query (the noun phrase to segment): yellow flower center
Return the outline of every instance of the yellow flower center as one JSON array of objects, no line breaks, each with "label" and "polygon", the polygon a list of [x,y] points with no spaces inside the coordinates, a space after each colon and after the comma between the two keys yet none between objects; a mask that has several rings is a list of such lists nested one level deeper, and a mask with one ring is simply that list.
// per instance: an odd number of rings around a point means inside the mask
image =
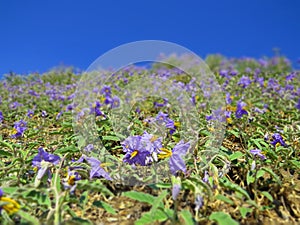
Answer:
[{"label": "yellow flower center", "polygon": [[229,118],[226,118],[226,120],[228,124],[232,124],[232,120],[229,116]]},{"label": "yellow flower center", "polygon": [[172,156],[172,151],[168,149],[164,148],[159,149],[162,151],[162,152],[158,154],[158,158],[160,159],[164,159]]},{"label": "yellow flower center", "polygon": [[20,205],[14,200],[10,198],[6,197],[0,197],[0,201],[3,202],[8,203],[2,206],[2,207],[8,214],[12,214],[17,212],[20,208]]},{"label": "yellow flower center", "polygon": [[136,150],[132,152],[131,155],[130,159],[134,158],[138,153],[138,150]]},{"label": "yellow flower center", "polygon": [[179,128],[181,124],[179,123],[181,122],[174,122],[174,125],[178,128]]},{"label": "yellow flower center", "polygon": [[236,107],[229,105],[226,107],[228,111],[232,111],[232,112],[236,111]]},{"label": "yellow flower center", "polygon": [[14,128],[13,127],[12,134],[17,134],[19,132]]},{"label": "yellow flower center", "polygon": [[103,103],[104,102],[106,98],[103,96],[100,98],[100,102]]},{"label": "yellow flower center", "polygon": [[73,186],[75,183],[75,175],[71,175],[70,177],[69,175],[68,181],[67,181],[69,185]]}]

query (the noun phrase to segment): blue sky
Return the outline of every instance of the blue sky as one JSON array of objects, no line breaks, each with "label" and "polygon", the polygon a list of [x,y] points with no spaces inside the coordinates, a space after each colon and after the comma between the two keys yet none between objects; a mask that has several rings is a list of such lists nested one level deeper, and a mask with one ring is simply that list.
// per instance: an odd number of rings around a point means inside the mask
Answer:
[{"label": "blue sky", "polygon": [[152,39],[174,42],[188,48],[203,57],[209,54],[218,53],[231,57],[237,57],[248,56],[252,57],[273,56],[273,48],[280,48],[282,53],[295,62],[300,56],[300,0],[254,0],[250,1],[232,0],[221,0],[203,1],[199,0],[181,1],[158,0],[146,1],[134,1],[111,0],[107,1],[95,0],[82,1],[70,0],[34,1],[0,0],[0,75],[12,71],[23,74],[34,72],[44,72],[56,66],[64,65],[71,66],[85,70],[98,56],[119,45],[134,41]]}]

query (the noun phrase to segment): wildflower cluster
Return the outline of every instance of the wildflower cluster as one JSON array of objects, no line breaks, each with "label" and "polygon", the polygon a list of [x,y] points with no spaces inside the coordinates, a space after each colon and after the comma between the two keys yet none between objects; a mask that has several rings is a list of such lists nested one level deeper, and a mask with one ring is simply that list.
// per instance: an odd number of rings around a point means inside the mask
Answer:
[{"label": "wildflower cluster", "polygon": [[185,143],[181,141],[175,145],[175,147],[171,150],[163,147],[162,143],[162,139],[160,136],[159,138],[146,132],[141,136],[131,136],[125,139],[122,143],[123,150],[125,154],[123,161],[131,165],[134,164],[136,165],[147,166],[159,160],[169,158],[169,165],[171,173],[175,175],[179,171],[186,172],[186,166],[183,158],[186,155],[190,145],[189,143]]}]

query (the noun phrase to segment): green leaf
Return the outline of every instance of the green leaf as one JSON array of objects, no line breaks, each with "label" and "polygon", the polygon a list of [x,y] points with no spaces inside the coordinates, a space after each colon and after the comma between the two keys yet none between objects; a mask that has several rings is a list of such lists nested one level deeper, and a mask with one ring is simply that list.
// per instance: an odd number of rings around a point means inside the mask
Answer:
[{"label": "green leaf", "polygon": [[79,217],[75,217],[73,218],[72,219],[72,224],[76,225],[74,224],[87,225],[92,225],[93,224],[90,220],[86,219],[83,219]]},{"label": "green leaf", "polygon": [[265,172],[264,170],[258,170],[256,176],[257,179],[263,176],[264,176]]},{"label": "green leaf", "polygon": [[74,125],[70,122],[64,122],[60,125],[62,125],[62,127],[67,128],[72,128],[73,126]]},{"label": "green leaf", "polygon": [[260,149],[262,149],[262,147],[258,140],[256,139],[251,139],[251,141],[253,141],[256,146]]},{"label": "green leaf", "polygon": [[102,136],[102,140],[116,141],[120,141],[119,137],[115,136]]},{"label": "green leaf", "polygon": [[248,212],[249,213],[250,213],[254,210],[252,208],[242,207],[239,208],[242,218],[246,218]]},{"label": "green leaf", "polygon": [[3,147],[7,147],[13,151],[14,150],[13,145],[9,144],[9,143],[4,141],[0,141],[0,145],[5,146]]},{"label": "green leaf", "polygon": [[217,222],[218,224],[219,225],[239,225],[239,223],[233,219],[232,218],[229,214],[222,212],[213,212],[209,217],[209,219]]},{"label": "green leaf", "polygon": [[263,170],[270,174],[275,179],[277,183],[281,185],[281,181],[279,176],[272,171],[271,169],[264,167],[262,167],[261,170]]},{"label": "green leaf", "polygon": [[9,152],[4,150],[0,150],[0,156],[11,156],[13,155]]},{"label": "green leaf", "polygon": [[273,202],[273,198],[271,194],[265,191],[264,191],[262,192],[261,193],[261,194],[268,198],[271,202]]},{"label": "green leaf", "polygon": [[77,189],[82,190],[91,190],[100,192],[107,195],[114,196],[114,194],[102,183],[100,179],[98,179],[92,182],[90,180],[86,179],[85,180],[81,180],[77,181]]},{"label": "green leaf", "polygon": [[226,130],[231,134],[233,134],[236,138],[240,138],[240,136],[238,132],[234,130]]},{"label": "green leaf", "polygon": [[289,160],[290,163],[298,169],[300,169],[300,161],[294,160]]},{"label": "green leaf", "polygon": [[236,151],[238,152],[235,152],[229,156],[230,161],[232,161],[241,157],[244,155],[242,152]]},{"label": "green leaf", "polygon": [[110,205],[104,202],[99,200],[100,201],[94,201],[93,204],[95,206],[100,207],[104,209],[109,213],[116,215],[117,214],[113,207]]},{"label": "green leaf", "polygon": [[138,201],[143,202],[150,204],[151,204],[155,201],[155,197],[149,194],[133,191],[127,191],[129,192],[124,192],[122,195]]},{"label": "green leaf", "polygon": [[220,200],[227,203],[231,205],[235,204],[234,203],[232,200],[225,196],[220,194],[219,193],[216,197],[216,199]]},{"label": "green leaf", "polygon": [[160,189],[160,188],[164,189],[168,189],[172,187],[172,184],[170,183],[156,183],[158,184],[153,184],[149,185],[151,188],[156,189]]},{"label": "green leaf", "polygon": [[159,210],[158,209],[154,215],[150,212],[143,213],[140,219],[136,220],[134,224],[137,225],[141,225],[152,224],[156,221],[158,221],[162,222],[168,219],[168,217],[163,211]]},{"label": "green leaf", "polygon": [[12,194],[18,190],[18,187],[3,187],[2,189],[4,193],[12,195],[10,194]]},{"label": "green leaf", "polygon": [[220,179],[220,183],[225,187],[238,192],[245,196],[249,201],[250,197],[249,194],[244,189],[238,185],[229,181],[226,177],[224,177]]},{"label": "green leaf", "polygon": [[55,150],[54,154],[55,153],[58,154],[62,154],[70,152],[74,153],[79,152],[79,149],[73,145],[67,147],[65,147]]},{"label": "green leaf", "polygon": [[38,203],[40,205],[46,205],[47,207],[51,207],[51,202],[48,194],[44,194],[43,192],[37,191],[34,189],[33,189],[29,191],[25,194],[26,198],[26,199],[30,200],[29,199],[34,201]]},{"label": "green leaf", "polygon": [[191,213],[189,212],[191,211],[186,210],[182,210],[180,213],[180,215],[184,221],[184,224],[187,225],[194,225],[195,223],[195,222]]},{"label": "green leaf", "polygon": [[35,217],[34,217],[26,212],[25,212],[21,210],[20,209],[17,213],[21,218],[29,222],[31,223],[29,224],[36,225],[40,225],[40,224],[39,220]]},{"label": "green leaf", "polygon": [[152,202],[152,206],[151,211],[152,213],[156,213],[157,208],[162,205],[163,205],[162,202],[163,204],[163,199],[165,198],[168,193],[165,189],[164,192],[163,190],[159,196],[155,198],[154,202]]},{"label": "green leaf", "polygon": [[255,181],[255,178],[250,174],[253,172],[249,171],[247,173],[246,182],[247,180],[247,185],[249,185]]}]

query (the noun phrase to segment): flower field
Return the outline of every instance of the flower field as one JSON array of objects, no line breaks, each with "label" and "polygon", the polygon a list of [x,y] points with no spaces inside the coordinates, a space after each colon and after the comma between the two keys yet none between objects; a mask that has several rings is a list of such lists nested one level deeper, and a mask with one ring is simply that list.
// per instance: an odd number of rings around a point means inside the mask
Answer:
[{"label": "flower field", "polygon": [[[205,62],[214,75],[220,90],[209,87],[213,80],[198,84],[192,75],[168,64],[155,63],[148,67],[132,65],[113,73],[110,80],[101,81],[102,75],[84,73],[76,74],[70,69],[55,70],[44,74],[30,74],[24,77],[13,74],[6,75],[0,83],[0,224],[82,224],[137,224],[217,224],[221,225],[250,224],[300,224],[300,72],[293,69],[288,59],[280,56],[259,59],[247,58],[227,58],[220,55],[211,55],[206,58]],[[171,56],[168,60],[177,65],[189,61],[188,57]],[[197,69],[197,65],[190,63],[190,70]],[[101,71],[107,74],[111,71]]]}]

